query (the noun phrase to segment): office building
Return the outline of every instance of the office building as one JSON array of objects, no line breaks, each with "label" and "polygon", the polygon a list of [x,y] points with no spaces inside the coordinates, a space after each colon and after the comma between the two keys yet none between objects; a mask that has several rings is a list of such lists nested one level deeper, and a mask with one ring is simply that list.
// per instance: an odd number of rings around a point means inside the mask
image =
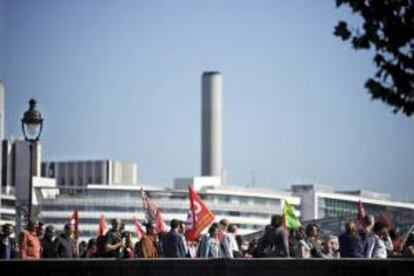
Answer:
[{"label": "office building", "polygon": [[123,184],[136,185],[138,181],[137,164],[111,160],[97,160],[93,161],[71,161],[49,162],[42,162],[41,175],[45,177],[54,178],[62,193],[77,194],[84,192],[89,184],[114,185],[119,185]]}]

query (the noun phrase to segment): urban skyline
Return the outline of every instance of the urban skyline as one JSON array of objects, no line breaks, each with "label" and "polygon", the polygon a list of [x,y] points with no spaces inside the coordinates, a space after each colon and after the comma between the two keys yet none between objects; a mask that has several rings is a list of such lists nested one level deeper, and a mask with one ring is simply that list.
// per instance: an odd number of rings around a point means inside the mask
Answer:
[{"label": "urban skyline", "polygon": [[[331,34],[337,20],[351,15],[335,9],[334,4],[295,2],[290,5],[261,0],[259,4],[237,3],[192,4],[184,1],[176,5],[165,3],[161,7],[146,3],[121,4],[115,1],[74,2],[60,5],[51,1],[39,1],[44,4],[0,1],[2,45],[1,43],[0,78],[5,82],[6,98],[6,136],[21,136],[20,119],[30,97],[38,98],[38,105],[46,121],[42,143],[44,160],[89,159],[106,158],[137,162],[140,169],[140,182],[171,185],[175,177],[200,175],[201,133],[201,109],[200,78],[202,71],[217,70],[223,73],[223,157],[229,185],[255,184],[260,187],[284,189],[292,184],[313,183],[333,185],[335,189],[358,188],[389,192],[403,200],[413,200],[413,156],[414,126],[410,118],[392,114],[390,108],[370,100],[362,85],[372,70],[369,53],[355,53]],[[74,15],[80,20],[72,23]],[[214,13],[215,21],[208,20]]]}]

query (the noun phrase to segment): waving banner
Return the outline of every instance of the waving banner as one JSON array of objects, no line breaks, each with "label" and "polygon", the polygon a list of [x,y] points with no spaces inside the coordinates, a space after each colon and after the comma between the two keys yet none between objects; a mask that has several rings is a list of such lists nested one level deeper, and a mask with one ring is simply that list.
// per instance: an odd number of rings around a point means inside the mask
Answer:
[{"label": "waving banner", "polygon": [[196,241],[199,237],[200,234],[209,224],[213,222],[214,218],[214,214],[209,210],[207,206],[195,192],[190,184],[189,189],[189,193],[190,207],[188,215],[187,224],[187,228],[185,234],[187,241]]}]

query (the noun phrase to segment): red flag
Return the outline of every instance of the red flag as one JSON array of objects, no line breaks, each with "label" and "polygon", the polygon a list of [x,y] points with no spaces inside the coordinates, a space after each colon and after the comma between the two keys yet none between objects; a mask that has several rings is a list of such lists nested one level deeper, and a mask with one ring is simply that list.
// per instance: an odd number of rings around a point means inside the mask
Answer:
[{"label": "red flag", "polygon": [[105,218],[103,214],[101,214],[99,221],[97,232],[98,237],[99,236],[101,236],[105,235],[107,228],[106,222]]},{"label": "red flag", "polygon": [[200,234],[214,219],[214,214],[209,210],[207,206],[195,192],[191,186],[189,186],[189,192],[190,206],[187,223],[187,228],[185,234],[187,241],[193,241],[197,240]]},{"label": "red flag", "polygon": [[360,199],[357,204],[357,219],[362,227],[364,224],[364,217],[366,216],[366,212],[364,207],[361,201]]},{"label": "red flag", "polygon": [[135,227],[136,233],[138,240],[139,240],[144,236],[145,232],[143,228],[138,219],[134,216],[133,218],[133,222]]},{"label": "red flag", "polygon": [[73,235],[75,240],[79,239],[78,238],[79,230],[78,232],[79,220],[78,215],[78,211],[76,208],[70,217],[69,222],[73,231]]},{"label": "red flag", "polygon": [[155,229],[157,233],[166,231],[166,227],[164,221],[160,212],[154,201],[151,200],[147,195],[143,189],[141,187],[141,194],[144,212],[146,217],[146,220],[155,224]]}]

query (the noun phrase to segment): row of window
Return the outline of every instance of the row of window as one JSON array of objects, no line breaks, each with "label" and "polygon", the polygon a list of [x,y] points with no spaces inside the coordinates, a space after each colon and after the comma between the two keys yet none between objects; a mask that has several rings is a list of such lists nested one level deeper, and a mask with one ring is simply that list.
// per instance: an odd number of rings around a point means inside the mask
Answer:
[{"label": "row of window", "polygon": [[73,186],[77,185],[75,186],[86,186],[87,184],[91,184],[95,183],[100,184],[102,183],[102,178],[100,177],[96,177],[94,182],[92,177],[89,177],[87,181],[87,183],[84,178],[80,177],[76,183],[74,178],[70,178],[69,182],[67,184],[66,182],[66,178],[62,177],[58,180],[58,185],[61,186],[67,186],[65,185]]},{"label": "row of window", "polygon": [[[99,206],[99,209],[95,206],[81,206],[57,205],[42,205],[41,208],[42,211],[66,211],[70,212],[76,209],[81,212],[81,211],[98,212],[111,212],[134,213],[139,213],[143,212],[142,208],[138,206],[137,207],[129,206]],[[217,211],[213,210],[214,214],[220,216],[229,216],[251,218],[258,218],[265,219],[269,218],[269,214],[251,212],[229,211]],[[165,214],[176,214],[182,213],[186,214],[187,210],[188,209],[170,208],[166,210],[161,208],[160,207],[160,211]]]}]

